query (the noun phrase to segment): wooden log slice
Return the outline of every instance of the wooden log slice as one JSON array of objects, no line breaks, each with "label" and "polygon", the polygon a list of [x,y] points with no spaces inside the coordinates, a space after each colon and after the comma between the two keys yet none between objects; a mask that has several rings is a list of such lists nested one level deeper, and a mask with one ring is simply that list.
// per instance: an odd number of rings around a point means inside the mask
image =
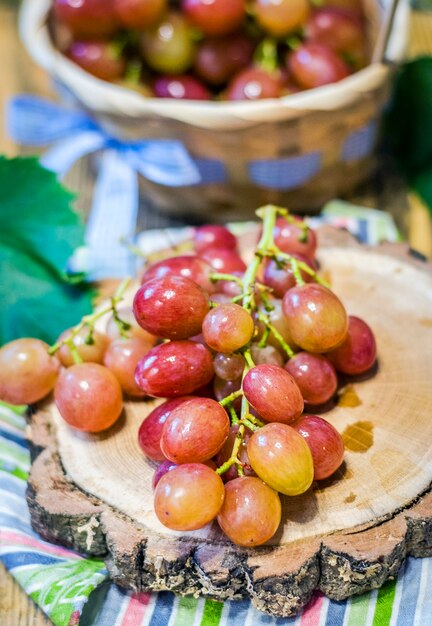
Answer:
[{"label": "wooden log slice", "polygon": [[[378,367],[374,376],[346,381],[334,405],[323,415],[343,434],[346,447],[345,463],[332,478],[314,485],[304,496],[283,497],[283,520],[277,535],[263,547],[251,549],[236,547],[222,534],[216,523],[194,532],[173,532],[163,526],[154,515],[151,481],[155,465],[144,457],[137,444],[137,431],[143,419],[160,400],[126,402],[124,415],[112,429],[98,436],[76,432],[64,422],[50,399],[33,416],[28,434],[35,456],[29,480],[28,497],[33,526],[43,537],[92,555],[105,556],[113,580],[133,590],[170,590],[183,594],[207,595],[219,599],[234,599],[249,596],[256,608],[278,617],[296,614],[317,588],[337,601],[379,586],[395,575],[406,556],[432,556],[432,383],[432,275],[430,265],[415,258],[405,246],[385,245],[373,250],[362,247],[344,233],[327,227],[320,230],[320,262],[336,293],[341,297],[350,313],[364,318],[374,330],[378,346]],[[254,235],[243,240],[249,252]]]}]

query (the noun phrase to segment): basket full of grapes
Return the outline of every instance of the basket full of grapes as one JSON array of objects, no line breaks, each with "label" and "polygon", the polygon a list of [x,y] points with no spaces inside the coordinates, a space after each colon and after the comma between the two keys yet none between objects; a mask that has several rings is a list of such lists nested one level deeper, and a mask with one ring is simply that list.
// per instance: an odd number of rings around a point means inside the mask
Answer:
[{"label": "basket full of grapes", "polygon": [[[216,219],[222,220],[251,213],[251,207],[268,202],[286,204],[297,210],[318,208],[324,201],[349,191],[371,172],[381,113],[388,98],[391,67],[374,56],[386,10],[382,3],[374,0],[83,0],[27,0],[22,7],[21,34],[32,55],[104,129],[120,140],[178,140],[185,147],[198,172],[197,182],[173,189],[167,184],[142,179],[143,192],[158,208],[171,212],[202,212],[203,203],[211,204]],[[407,26],[406,6],[401,2],[389,42],[387,58],[401,58]]]}]

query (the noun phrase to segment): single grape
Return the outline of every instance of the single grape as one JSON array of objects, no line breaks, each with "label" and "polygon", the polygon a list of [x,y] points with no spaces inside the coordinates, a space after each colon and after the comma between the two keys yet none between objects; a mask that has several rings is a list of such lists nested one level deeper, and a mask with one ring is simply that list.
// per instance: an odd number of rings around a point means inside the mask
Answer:
[{"label": "single grape", "polygon": [[154,278],[162,278],[168,275],[181,276],[191,279],[199,285],[208,293],[213,293],[215,288],[210,278],[213,271],[212,266],[203,259],[194,255],[181,255],[173,257],[167,258],[152,265],[147,269],[142,278],[142,284]]},{"label": "single grape", "polygon": [[258,343],[251,343],[251,355],[253,360],[256,365],[265,365],[269,364],[278,366],[283,367],[284,363],[284,359],[282,353],[276,347],[272,345],[268,345],[264,347],[259,347]]},{"label": "single grape", "polygon": [[[243,286],[235,280],[230,281],[226,280],[220,280],[216,282],[216,287],[218,290],[218,292],[222,293],[232,298],[242,294],[243,290]],[[235,271],[229,273],[237,277],[242,280],[244,276],[243,272]]]},{"label": "single grape", "polygon": [[114,3],[108,0],[53,0],[53,10],[55,18],[66,25],[76,38],[104,38],[112,36],[120,26],[115,11]]},{"label": "single grape", "polygon": [[333,50],[321,44],[312,43],[305,43],[295,50],[290,52],[287,57],[287,61],[288,67],[293,77],[298,84],[305,89],[309,89],[337,82],[347,77],[350,73],[349,67]]},{"label": "single grape", "polygon": [[[128,326],[124,331],[128,337],[132,337],[142,339],[151,343],[154,345],[156,341],[156,337],[145,330],[137,323],[132,307],[122,307],[117,309],[119,319]],[[113,315],[111,315],[108,320],[106,326],[105,333],[110,341],[113,341],[122,337],[122,336],[119,326],[116,322]]]},{"label": "single grape", "polygon": [[234,75],[227,88],[226,98],[231,101],[250,100],[257,100],[269,98],[277,98],[282,95],[283,85],[281,75],[278,71],[270,72],[261,68],[253,66],[242,70]]},{"label": "single grape", "polygon": [[197,254],[200,254],[208,248],[223,248],[235,250],[237,249],[237,239],[225,226],[219,225],[210,225],[205,225],[195,228],[193,240],[195,249]]},{"label": "single grape", "polygon": [[335,369],[329,360],[325,356],[318,354],[313,354],[306,352],[299,352],[286,363],[285,368],[292,376],[300,389],[306,405],[318,405],[323,404],[330,400],[335,394],[337,387],[337,377]]},{"label": "single grape", "polygon": [[228,304],[232,303],[232,299],[230,295],[225,294],[225,293],[218,292],[211,295],[211,301],[213,305]]},{"label": "single grape", "polygon": [[283,299],[283,311],[288,323],[289,330],[295,343],[308,352],[327,352],[340,345],[346,337],[348,328],[348,318],[344,306],[334,292],[320,284],[310,283],[288,290]]},{"label": "single grape", "polygon": [[210,247],[204,249],[200,254],[201,258],[205,259],[216,272],[233,274],[235,272],[243,273],[246,269],[246,265],[238,253],[234,250],[228,248],[216,247]]},{"label": "single grape", "polygon": [[303,223],[300,219],[297,224],[288,222],[283,216],[276,220],[276,224],[273,232],[275,245],[282,251],[291,255],[302,255],[314,263],[314,257],[317,246],[317,238],[314,230],[308,227],[304,230]]},{"label": "single grape", "polygon": [[269,34],[277,37],[286,35],[302,26],[307,19],[310,11],[310,6],[308,0],[255,0],[252,9],[253,13],[258,24]]},{"label": "single grape", "polygon": [[261,545],[270,539],[278,529],[281,519],[281,503],[278,493],[264,483],[259,478],[243,476],[228,482],[225,486],[225,497],[223,505],[217,517],[220,527],[233,543],[242,546],[256,546]]},{"label": "single grape", "polygon": [[215,351],[225,353],[231,353],[242,347],[250,341],[254,332],[254,324],[251,315],[242,307],[233,303],[228,304],[221,304],[207,313],[202,325],[202,332],[207,345]]},{"label": "single grape", "polygon": [[122,26],[135,30],[144,30],[156,23],[161,18],[165,11],[167,6],[167,0],[113,0],[115,12]]},{"label": "single grape", "polygon": [[122,388],[123,392],[133,397],[145,397],[145,392],[136,385],[135,378],[135,371],[138,363],[149,351],[152,347],[154,343],[138,338],[134,337],[117,339],[109,345],[105,353],[103,363],[117,378]]},{"label": "single grape", "polygon": [[338,371],[345,374],[354,375],[362,374],[370,369],[376,360],[376,343],[373,332],[366,322],[359,318],[354,316],[349,316],[348,321],[348,332],[346,338],[340,346],[326,355]]},{"label": "single grape", "polygon": [[[297,284],[293,273],[291,264],[289,262],[284,266],[280,267],[274,259],[269,259],[265,265],[263,277],[263,283],[272,289],[275,296],[279,298],[282,298],[286,292]],[[292,256],[297,260],[302,262],[309,266],[314,271],[317,269],[315,263],[303,255],[299,254],[293,254]],[[314,277],[303,270],[300,270],[300,275],[305,282],[311,282]]]},{"label": "single grape", "polygon": [[211,96],[206,86],[197,79],[192,76],[186,75],[174,76],[164,75],[156,78],[153,83],[153,90],[156,97],[163,98],[168,98],[180,100],[188,99],[189,100],[209,100]]},{"label": "single grape", "polygon": [[[95,329],[91,335],[88,327],[84,326],[73,338],[73,343],[80,358],[85,362],[103,363],[104,355],[109,343],[108,337]],[[75,363],[72,354],[68,345],[63,344],[57,352],[58,357],[64,367],[69,367]],[[61,334],[57,341],[60,342],[65,340],[71,333],[73,329],[67,329]],[[92,343],[88,343],[90,337]]]},{"label": "single grape", "polygon": [[215,86],[220,86],[224,84],[236,73],[250,65],[252,58],[255,45],[251,39],[241,33],[236,33],[225,37],[213,38],[207,38],[203,40],[198,49],[194,68],[196,73],[209,84]]},{"label": "single grape", "polygon": [[[230,395],[241,388],[241,384],[242,380],[240,376],[238,379],[232,380],[225,380],[216,376],[215,377],[213,383],[214,397],[219,401]],[[234,401],[233,405],[236,410],[239,410],[241,406],[241,398],[239,397]]]},{"label": "single grape", "polygon": [[228,416],[224,408],[217,401],[207,398],[198,398],[192,398],[176,407],[172,410],[163,427],[160,443],[162,451],[166,458],[178,464],[201,462],[208,460],[220,450],[228,437],[230,424]]},{"label": "single grape", "polygon": [[304,438],[312,453],[314,468],[314,480],[319,480],[327,478],[333,474],[342,464],[344,455],[344,444],[341,436],[331,423],[320,417],[315,415],[303,415],[298,421],[293,424],[293,428]]},{"label": "single grape", "polygon": [[54,356],[50,356],[47,351],[49,346],[40,340],[31,338],[21,338],[5,344],[0,350],[0,400],[15,405],[33,404],[48,395],[53,389],[59,373],[60,361]]},{"label": "single grape", "polygon": [[111,427],[119,417],[123,406],[121,386],[114,374],[104,366],[94,363],[81,363],[62,370],[54,388],[54,396],[56,405],[61,415],[66,422],[75,428],[87,432],[99,432]]},{"label": "single grape", "polygon": [[271,423],[264,426],[254,433],[249,440],[247,450],[251,465],[259,477],[273,489],[290,496],[299,495],[305,492],[313,482],[314,470],[312,454],[304,438],[293,428],[285,424]]},{"label": "single grape", "polygon": [[353,15],[360,19],[364,18],[363,4],[361,0],[326,0],[323,4],[324,8],[330,7],[336,9],[340,12],[345,13],[349,15]]},{"label": "single grape", "polygon": [[302,414],[304,403],[300,390],[292,376],[284,369],[275,365],[259,365],[249,370],[243,381],[243,391],[247,400],[266,421],[288,423],[296,420]]},{"label": "single grape", "polygon": [[245,366],[245,360],[243,356],[239,354],[229,354],[217,353],[214,359],[214,369],[217,376],[225,380],[235,380],[241,377]]},{"label": "single grape", "polygon": [[[298,349],[290,332],[288,322],[282,310],[282,300],[269,295],[268,299],[272,309],[271,311],[266,311],[264,306],[260,306],[260,310],[267,315],[271,324],[279,333],[288,345],[294,350]],[[267,343],[275,347],[279,350],[282,349],[279,340],[272,334],[270,334]],[[265,327],[262,322],[258,322],[257,327],[258,331],[257,336],[257,340],[261,339]]]},{"label": "single grape", "polygon": [[138,432],[138,442],[140,447],[146,456],[155,461],[164,461],[166,458],[160,447],[160,441],[164,424],[175,408],[192,398],[190,396],[186,396],[165,401],[150,412],[148,416],[143,421]]},{"label": "single grape", "polygon": [[324,45],[336,52],[342,53],[357,50],[364,44],[365,34],[360,20],[352,15],[348,15],[333,8],[322,8],[312,14],[305,27],[305,34],[308,41]]},{"label": "single grape", "polygon": [[160,337],[172,339],[185,339],[200,333],[202,323],[209,309],[208,297],[204,290],[191,279],[180,276],[172,276],[168,275],[161,278],[157,278],[144,282],[134,297],[133,308],[135,317],[139,325],[149,332]]},{"label": "single grape", "polygon": [[152,487],[154,491],[157,485],[162,477],[164,475],[168,472],[178,467],[178,465],[169,460],[165,460],[158,466],[153,475],[152,482]]},{"label": "single grape", "polygon": [[241,25],[245,16],[245,0],[182,0],[182,10],[194,26],[200,29],[205,35],[216,36],[225,35],[234,31]]},{"label": "single grape", "polygon": [[108,42],[101,40],[93,40],[89,41],[74,41],[70,46],[66,53],[67,56],[84,70],[102,80],[113,82],[119,79],[124,75],[126,68],[126,61],[116,50],[112,42]]},{"label": "single grape", "polygon": [[214,374],[211,352],[201,344],[185,340],[168,342],[152,348],[142,360],[138,363],[135,374],[136,383],[146,394],[151,396],[171,398],[189,394],[210,382]]},{"label": "single grape", "polygon": [[164,74],[182,74],[192,66],[195,58],[195,44],[192,38],[190,28],[185,19],[180,13],[171,11],[157,24],[153,27],[143,32],[141,37],[140,46],[142,55],[149,68]]},{"label": "single grape", "polygon": [[216,472],[204,464],[199,463],[183,464],[166,473],[161,478],[156,486],[154,504],[155,512],[159,520],[167,527],[174,530],[185,531],[195,530],[203,527],[216,517],[223,503],[225,492],[223,482]]},{"label": "single grape", "polygon": [[[239,425],[234,425],[230,427],[229,435],[223,446],[215,457],[216,465],[220,468],[231,456],[236,437],[239,429]],[[238,458],[243,465],[244,474],[248,476],[254,476],[256,475],[250,465],[250,462],[247,453],[247,443],[252,433],[249,429],[245,428],[244,437],[237,454]],[[224,482],[227,482],[236,478],[239,476],[237,465],[232,465],[228,470],[221,475]]]}]

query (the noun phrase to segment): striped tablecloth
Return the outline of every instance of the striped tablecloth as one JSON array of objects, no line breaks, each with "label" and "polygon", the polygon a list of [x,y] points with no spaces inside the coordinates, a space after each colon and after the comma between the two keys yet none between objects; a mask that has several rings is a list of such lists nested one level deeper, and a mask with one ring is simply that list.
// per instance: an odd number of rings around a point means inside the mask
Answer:
[{"label": "striped tablecloth", "polygon": [[[302,613],[295,618],[275,619],[258,612],[246,601],[220,603],[212,600],[179,597],[169,592],[132,594],[121,589],[109,581],[108,573],[102,561],[86,558],[72,551],[42,541],[31,529],[25,498],[26,480],[31,462],[25,439],[26,422],[23,410],[0,405],[0,559],[26,592],[58,626],[73,626],[80,623],[89,626],[256,626],[266,625],[299,626],[427,626],[432,624],[432,559],[419,559],[408,558],[397,579],[389,582],[380,589],[339,603],[331,601],[317,593]],[[321,220],[347,228],[364,242],[375,243],[384,238],[397,240],[397,232],[391,219],[385,214],[335,203],[329,206]],[[140,241],[144,247],[149,240],[145,236]],[[161,244],[167,235],[160,233]],[[150,235],[154,245],[155,232]]]}]

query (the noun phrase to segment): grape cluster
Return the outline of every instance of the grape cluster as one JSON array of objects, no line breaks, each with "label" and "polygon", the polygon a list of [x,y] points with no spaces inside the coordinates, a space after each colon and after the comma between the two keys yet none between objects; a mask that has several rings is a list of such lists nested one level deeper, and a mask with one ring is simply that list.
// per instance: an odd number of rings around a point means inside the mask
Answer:
[{"label": "grape cluster", "polygon": [[[311,413],[334,398],[339,374],[356,375],[369,371],[376,359],[375,337],[366,322],[347,313],[341,301],[317,273],[316,234],[305,223],[279,207],[267,206],[257,212],[264,219],[261,236],[251,263],[246,266],[238,252],[236,238],[224,226],[208,225],[195,229],[193,253],[170,257],[146,268],[131,307],[119,307],[125,286],[120,286],[109,306],[83,319],[79,325],[63,333],[51,348],[36,339],[18,339],[0,349],[0,399],[16,404],[35,403],[53,390],[55,402],[62,417],[74,428],[95,433],[111,427],[122,413],[123,393],[138,399],[150,396],[164,399],[139,426],[138,443],[147,458],[159,464],[153,477],[155,514],[168,529],[188,531],[200,528],[216,518],[223,531],[236,544],[247,546],[261,545],[274,535],[282,519],[280,495],[293,496],[307,492],[313,481],[328,478],[341,466],[344,454],[343,438],[329,422]],[[111,312],[104,334],[95,329],[95,321]]]},{"label": "grape cluster", "polygon": [[103,80],[120,83],[141,91],[144,95],[165,98],[203,100],[252,100],[278,97],[338,81],[366,65],[368,60],[365,20],[360,0],[273,0],[141,0],[53,0],[52,19],[56,45],[73,61],[86,71]]}]

